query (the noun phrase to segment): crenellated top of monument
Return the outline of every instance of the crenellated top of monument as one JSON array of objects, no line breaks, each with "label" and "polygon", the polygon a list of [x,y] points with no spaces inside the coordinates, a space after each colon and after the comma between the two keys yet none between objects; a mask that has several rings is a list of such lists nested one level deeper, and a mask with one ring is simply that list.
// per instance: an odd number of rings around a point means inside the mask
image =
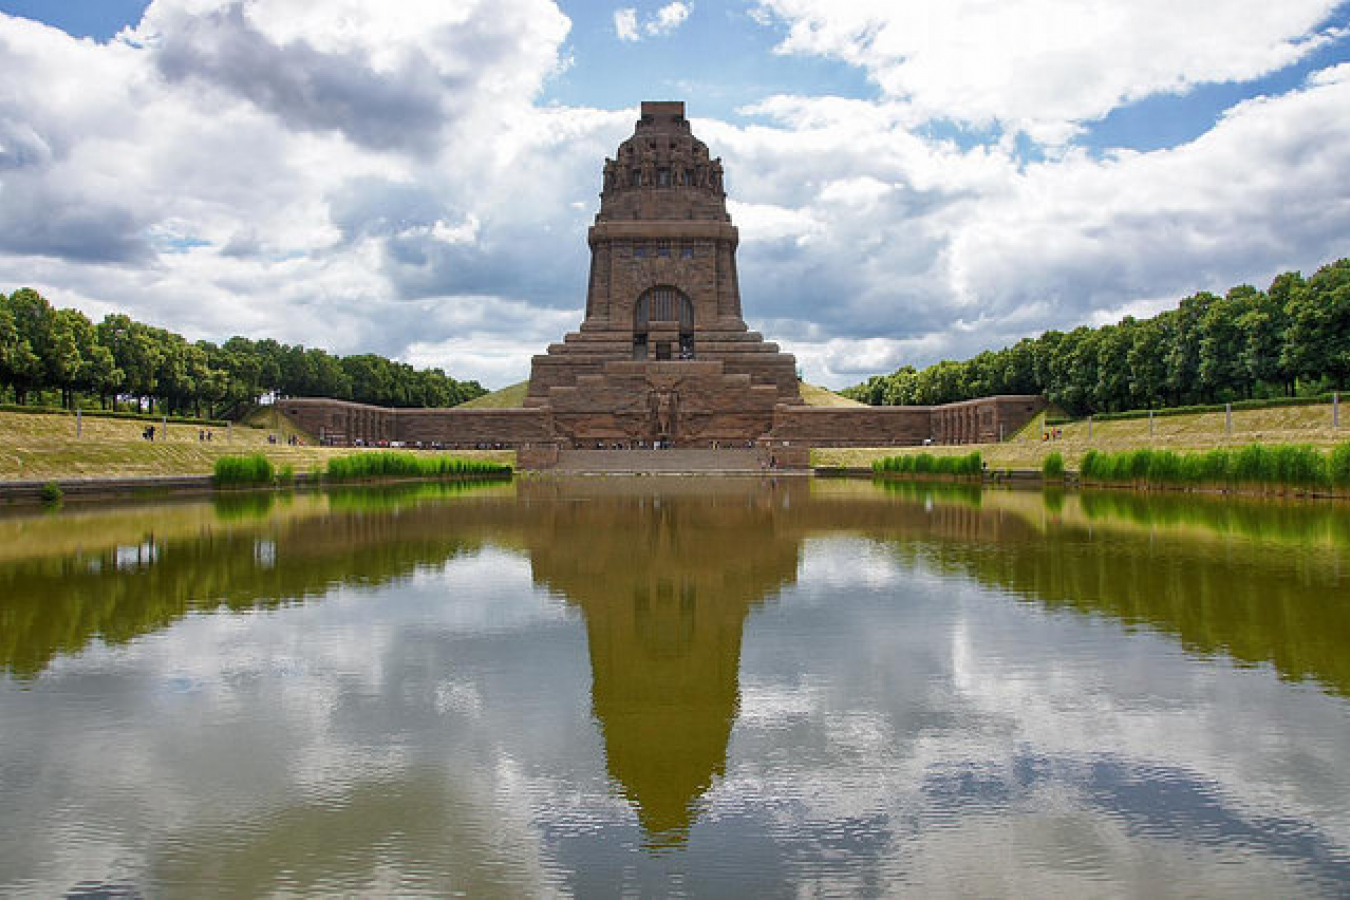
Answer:
[{"label": "crenellated top of monument", "polygon": [[711,158],[706,145],[692,134],[683,101],[643,101],[633,135],[620,145],[615,158],[605,160],[600,210],[596,222],[612,221],[693,220],[727,222],[721,158]]},{"label": "crenellated top of monument", "polygon": [[636,125],[639,130],[646,128],[661,129],[679,128],[687,131],[689,126],[685,117],[685,106],[683,101],[642,101],[640,108],[641,117]]}]

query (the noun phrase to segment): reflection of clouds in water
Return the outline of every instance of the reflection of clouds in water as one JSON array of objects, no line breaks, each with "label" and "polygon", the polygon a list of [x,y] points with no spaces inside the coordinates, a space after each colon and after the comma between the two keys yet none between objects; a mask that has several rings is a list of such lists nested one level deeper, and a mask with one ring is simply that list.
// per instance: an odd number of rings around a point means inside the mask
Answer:
[{"label": "reflection of clouds in water", "polygon": [[[848,536],[809,537],[802,542],[800,571],[810,571],[812,579],[818,584],[864,587],[875,590],[910,582],[912,577],[884,546],[875,542]],[[832,598],[820,592],[800,595],[796,602],[809,602],[813,600],[831,602]]]},{"label": "reflection of clouds in water", "polygon": [[[221,867],[228,869],[251,857],[250,833],[265,833],[273,824],[335,816],[363,799],[373,779],[392,790],[432,766],[453,801],[456,822],[429,831],[491,836],[479,849],[497,856],[504,881],[524,890],[542,890],[548,868],[537,821],[540,804],[593,806],[614,811],[587,708],[584,641],[576,616],[544,592],[532,590],[528,562],[515,554],[487,550],[384,588],[339,586],[315,602],[270,611],[193,613],[167,628],[116,647],[97,642],[79,654],[58,657],[28,694],[0,693],[0,720],[19,723],[25,700],[45,700],[49,709],[31,717],[32,738],[25,748],[8,735],[4,741],[19,759],[43,760],[38,778],[7,794],[6,820],[26,822],[24,830],[8,829],[0,870],[29,877],[37,893],[60,894],[72,886],[72,872],[94,881],[141,883],[152,870],[194,870],[166,838],[183,828],[222,845]],[[591,771],[588,802],[576,778],[540,783],[552,757]],[[44,807],[48,796],[70,796],[70,807],[61,812]],[[366,884],[378,884],[383,863],[372,856]],[[78,839],[68,834],[71,820],[81,823]],[[465,869],[482,863],[466,857]]]},{"label": "reflection of clouds in water", "polygon": [[[634,559],[627,512],[608,524],[541,519],[542,502],[520,525],[493,524],[530,554],[471,540],[446,564],[437,554],[460,544],[428,518],[413,535],[433,542],[385,584],[332,586],[317,600],[262,611],[194,613],[126,644],[58,656],[28,691],[0,689],[0,770],[6,786],[6,836],[0,840],[0,872],[23,872],[39,894],[64,892],[72,874],[152,886],[229,876],[262,894],[284,883],[299,891],[668,893],[893,893],[917,886],[935,893],[1091,894],[1121,883],[1155,894],[1198,883],[1218,893],[1306,893],[1294,879],[1344,868],[1350,746],[1344,699],[1185,651],[1173,638],[1129,630],[1112,617],[1051,610],[974,581],[943,537],[904,531],[895,545],[870,538],[876,527],[893,528],[891,504],[848,533],[769,517],[733,531],[716,518],[684,532],[686,542]],[[690,697],[701,673],[719,668],[715,702],[688,708],[691,730],[735,709],[731,738],[715,732],[687,843],[647,853],[634,802],[659,807],[651,778],[614,776],[620,754],[645,765],[666,735],[625,726],[648,696],[634,682],[662,669],[651,660],[690,659]],[[642,593],[658,557],[689,577]],[[971,543],[970,554],[1001,565],[996,544]],[[985,529],[993,517],[962,509],[958,522]],[[596,712],[602,685],[617,697],[606,720]],[[345,568],[316,568],[316,580],[359,577]],[[72,798],[59,814],[47,805],[52,795]],[[651,697],[671,686],[657,677]]]},{"label": "reflection of clouds in water", "polygon": [[[1205,884],[1218,891],[1288,892],[1300,871],[1336,884],[1349,860],[1350,730],[1341,701],[1313,688],[1283,683],[1266,667],[1242,671],[1221,660],[1196,660],[1167,638],[1125,631],[1116,620],[1042,611],[949,575],[936,591],[922,570],[902,573],[907,603],[879,616],[872,601],[821,611],[836,594],[847,559],[820,560],[828,546],[812,541],[795,588],[784,592],[780,606],[753,616],[746,634],[741,712],[732,741],[727,779],[705,798],[717,815],[763,809],[783,841],[797,840],[805,828],[880,816],[895,838],[877,863],[879,880],[963,893],[1006,892],[1033,882],[1039,892],[1099,890],[1090,879],[1102,871],[1133,872],[1136,884],[1170,891],[1177,883]],[[779,633],[811,634],[794,666],[783,666],[773,653]],[[1001,861],[992,878],[972,853]],[[790,756],[772,752],[787,733],[794,747]],[[1019,881],[1019,873],[1036,872],[1035,882]]]}]

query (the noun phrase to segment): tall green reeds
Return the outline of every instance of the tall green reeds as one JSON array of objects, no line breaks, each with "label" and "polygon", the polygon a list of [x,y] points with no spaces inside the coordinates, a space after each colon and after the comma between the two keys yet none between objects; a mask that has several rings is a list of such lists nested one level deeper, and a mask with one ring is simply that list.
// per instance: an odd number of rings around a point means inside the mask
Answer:
[{"label": "tall green reeds", "polygon": [[329,459],[325,477],[331,482],[341,482],[393,478],[461,478],[509,476],[512,470],[510,465],[488,460],[466,459],[447,456],[429,456],[393,452],[387,453],[363,453]]},{"label": "tall green reeds", "polygon": [[1130,484],[1141,487],[1167,486],[1256,487],[1307,490],[1321,490],[1350,487],[1350,444],[1339,445],[1328,456],[1309,445],[1269,445],[1253,444],[1234,450],[1217,449],[1202,453],[1175,453],[1171,451],[1146,449],[1116,453],[1086,452],[1080,465],[1080,476],[1084,482]]},{"label": "tall green reeds", "polygon": [[214,466],[214,481],[217,487],[261,485],[271,484],[276,476],[271,462],[264,456],[256,454],[249,456],[225,456],[217,459]]},{"label": "tall green reeds", "polygon": [[874,472],[879,474],[932,475],[959,477],[978,477],[983,472],[983,463],[981,455],[978,451],[962,456],[937,456],[927,453],[887,457],[873,462],[872,467]]},{"label": "tall green reeds", "polygon": [[1053,452],[1046,456],[1042,465],[1042,477],[1046,480],[1063,480],[1065,468],[1062,454],[1058,452]]}]

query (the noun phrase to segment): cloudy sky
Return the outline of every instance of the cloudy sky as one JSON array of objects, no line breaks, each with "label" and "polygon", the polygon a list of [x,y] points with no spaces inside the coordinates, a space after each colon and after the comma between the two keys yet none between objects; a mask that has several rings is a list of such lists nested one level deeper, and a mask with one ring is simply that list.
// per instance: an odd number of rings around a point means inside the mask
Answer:
[{"label": "cloudy sky", "polygon": [[1157,311],[1192,291],[1255,282],[1350,254],[1350,4],[1327,0],[1001,0],[749,0],[603,3],[535,0],[0,0],[0,290],[34,285],[59,306],[78,306],[96,318],[116,309],[195,338],[271,337],[343,353],[375,351],[499,387],[527,377],[530,356],[581,322],[588,258],[584,232],[596,211],[602,160],[629,134],[641,99],[685,99],[697,134],[725,161],[733,218],[740,227],[742,296],[750,324],[798,355],[807,379],[839,387],[900,365],[968,355],[1044,331]]}]

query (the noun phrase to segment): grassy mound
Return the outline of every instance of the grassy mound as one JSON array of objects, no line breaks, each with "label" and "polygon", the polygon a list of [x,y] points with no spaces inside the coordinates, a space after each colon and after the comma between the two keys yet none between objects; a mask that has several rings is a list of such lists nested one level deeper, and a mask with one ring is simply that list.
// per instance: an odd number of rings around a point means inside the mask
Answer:
[{"label": "grassy mound", "polygon": [[799,388],[804,403],[809,406],[822,407],[859,408],[867,405],[838,394],[826,388],[809,384],[805,382],[799,382]]},{"label": "grassy mound", "polygon": [[456,409],[509,409],[522,408],[528,387],[528,381],[524,381],[478,397],[457,406]]}]

